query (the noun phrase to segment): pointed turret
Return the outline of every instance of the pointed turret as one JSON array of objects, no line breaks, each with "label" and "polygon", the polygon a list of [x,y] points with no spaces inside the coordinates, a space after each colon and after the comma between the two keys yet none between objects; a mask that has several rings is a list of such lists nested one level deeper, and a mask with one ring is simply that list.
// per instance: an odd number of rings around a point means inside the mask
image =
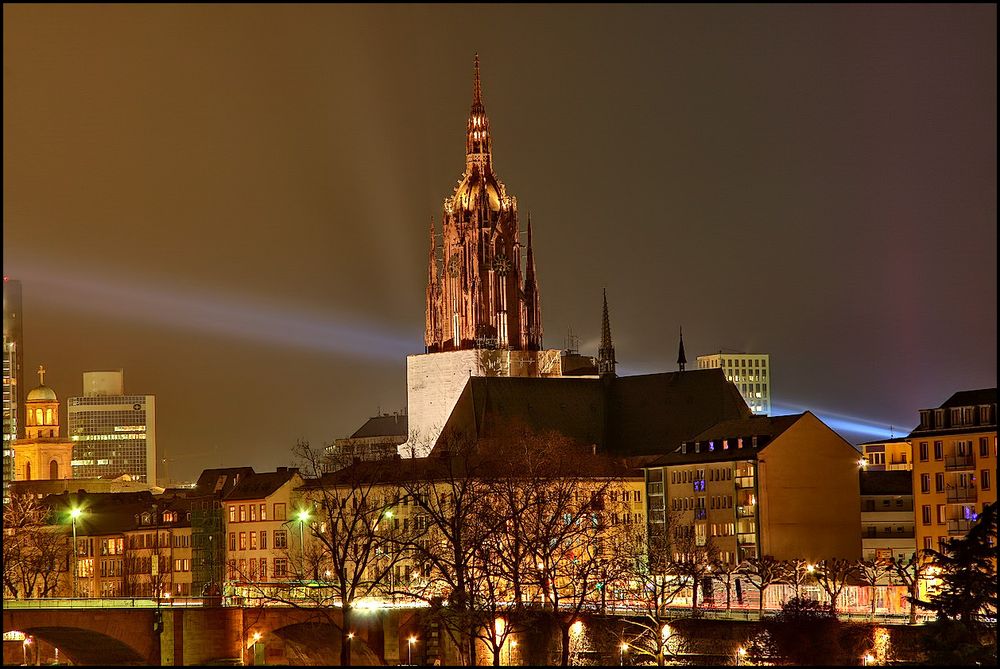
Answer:
[{"label": "pointed turret", "polygon": [[488,166],[491,162],[491,142],[489,122],[482,99],[478,52],[474,62],[474,78],[473,97],[467,131],[467,167],[477,165]]},{"label": "pointed turret", "polygon": [[425,347],[427,352],[438,349],[440,345],[440,336],[439,331],[440,325],[437,321],[439,295],[434,218],[430,217],[429,236],[428,281],[426,292],[425,333]]},{"label": "pointed turret", "polygon": [[686,361],[686,357],[684,348],[682,326],[679,333],[680,337],[679,342],[679,350],[677,362],[679,369],[681,372],[685,371]]},{"label": "pointed turret", "polygon": [[532,229],[530,212],[528,215],[527,236],[526,263],[523,291],[524,298],[525,348],[529,350],[542,350],[542,331],[540,311],[540,299],[536,273],[532,242]]},{"label": "pointed turret", "polygon": [[603,304],[602,327],[601,343],[598,355],[598,371],[600,376],[616,376],[615,370],[616,362],[614,349],[611,336],[609,314],[605,288],[603,292]]}]

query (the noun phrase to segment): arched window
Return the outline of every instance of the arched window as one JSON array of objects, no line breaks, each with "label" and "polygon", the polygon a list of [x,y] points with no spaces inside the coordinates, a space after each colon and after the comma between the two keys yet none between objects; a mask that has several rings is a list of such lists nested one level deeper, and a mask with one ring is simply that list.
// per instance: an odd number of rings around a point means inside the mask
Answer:
[{"label": "arched window", "polygon": [[46,411],[46,425],[50,425],[54,424],[52,412],[52,408],[47,408]]},{"label": "arched window", "polygon": [[30,461],[27,461],[25,465],[25,480],[31,481],[31,466]]},{"label": "arched window", "polygon": [[59,469],[57,460],[54,459],[50,461],[49,468],[50,469],[49,476],[49,480],[58,480],[59,478],[58,471]]},{"label": "arched window", "polygon": [[43,412],[41,408],[37,408],[35,411],[35,419],[36,425],[44,425],[43,418]]}]

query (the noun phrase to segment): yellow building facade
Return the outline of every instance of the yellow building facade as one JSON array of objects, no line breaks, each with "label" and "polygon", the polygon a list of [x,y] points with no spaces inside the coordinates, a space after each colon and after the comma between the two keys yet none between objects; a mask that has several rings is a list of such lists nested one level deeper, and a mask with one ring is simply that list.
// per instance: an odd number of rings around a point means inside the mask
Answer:
[{"label": "yellow building facade", "polygon": [[49,480],[69,479],[73,478],[71,465],[73,445],[69,439],[62,439],[60,421],[60,404],[56,394],[52,389],[44,385],[44,367],[39,367],[40,385],[28,392],[25,403],[25,438],[13,441],[16,481]]},{"label": "yellow building facade", "polygon": [[940,549],[946,539],[964,536],[985,506],[997,500],[996,483],[997,459],[996,392],[996,388],[957,392],[938,408],[920,410],[920,424],[908,437],[913,449],[913,489],[916,518],[916,549]]}]

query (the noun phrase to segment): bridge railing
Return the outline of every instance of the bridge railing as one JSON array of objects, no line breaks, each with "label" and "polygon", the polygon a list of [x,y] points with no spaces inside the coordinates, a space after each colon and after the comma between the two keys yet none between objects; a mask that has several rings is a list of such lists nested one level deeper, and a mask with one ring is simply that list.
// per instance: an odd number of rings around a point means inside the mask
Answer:
[{"label": "bridge railing", "polygon": [[[5,599],[3,601],[3,608],[28,610],[35,609],[70,609],[74,608],[85,609],[106,608],[111,609],[134,608],[157,608],[157,600],[150,598],[53,598],[31,599]],[[159,608],[202,606],[204,601],[200,598],[162,598],[159,603]]]}]

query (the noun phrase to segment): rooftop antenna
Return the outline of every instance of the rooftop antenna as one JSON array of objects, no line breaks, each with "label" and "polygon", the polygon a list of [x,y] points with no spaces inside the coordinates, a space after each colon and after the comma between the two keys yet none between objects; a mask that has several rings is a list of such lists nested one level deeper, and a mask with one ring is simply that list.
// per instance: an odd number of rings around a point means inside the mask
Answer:
[{"label": "rooftop antenna", "polygon": [[577,354],[579,350],[579,337],[573,334],[571,325],[568,329],[566,340],[566,350],[568,354]]}]

